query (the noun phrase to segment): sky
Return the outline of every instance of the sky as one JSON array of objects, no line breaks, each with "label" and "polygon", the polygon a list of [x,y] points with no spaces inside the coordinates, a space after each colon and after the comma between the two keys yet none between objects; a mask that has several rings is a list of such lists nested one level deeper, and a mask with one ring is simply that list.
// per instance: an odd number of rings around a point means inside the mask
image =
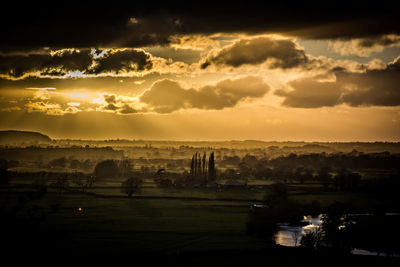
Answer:
[{"label": "sky", "polygon": [[39,131],[54,138],[93,139],[210,140],[321,141],[400,141],[400,24],[394,5],[344,7],[338,3],[329,7],[303,4],[284,6],[248,1],[236,4],[199,2],[196,7],[168,2],[162,4],[115,1],[107,5],[96,2],[81,3],[72,1],[45,2],[24,4],[12,3],[7,5],[8,16],[1,16],[0,45],[0,129]]}]

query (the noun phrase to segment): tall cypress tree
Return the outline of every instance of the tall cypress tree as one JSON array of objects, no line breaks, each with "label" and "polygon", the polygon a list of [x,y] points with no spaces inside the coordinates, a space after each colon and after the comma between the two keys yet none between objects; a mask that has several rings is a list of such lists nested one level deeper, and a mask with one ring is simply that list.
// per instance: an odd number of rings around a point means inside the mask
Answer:
[{"label": "tall cypress tree", "polygon": [[202,172],[201,167],[201,155],[199,151],[198,156],[198,160],[197,171],[197,175],[200,176],[201,176]]},{"label": "tall cypress tree", "polygon": [[215,162],[214,161],[214,153],[213,151],[209,157],[208,170],[208,179],[211,181],[217,180],[216,179]]},{"label": "tall cypress tree", "polygon": [[194,168],[195,164],[194,166],[195,162],[194,154],[192,157],[190,171],[190,175],[193,176],[194,176]]},{"label": "tall cypress tree", "polygon": [[194,155],[194,176],[198,175],[197,174],[197,151]]},{"label": "tall cypress tree", "polygon": [[208,173],[208,162],[206,159],[205,166],[205,175],[207,179]]},{"label": "tall cypress tree", "polygon": [[205,176],[206,176],[206,153],[204,152],[202,160],[202,175]]}]

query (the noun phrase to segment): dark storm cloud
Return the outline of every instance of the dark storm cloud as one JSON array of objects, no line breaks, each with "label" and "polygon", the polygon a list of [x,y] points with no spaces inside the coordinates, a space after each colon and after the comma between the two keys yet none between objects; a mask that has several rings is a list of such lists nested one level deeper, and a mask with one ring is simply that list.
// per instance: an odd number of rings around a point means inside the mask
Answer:
[{"label": "dark storm cloud", "polygon": [[106,51],[100,56],[95,57],[89,49],[65,49],[50,51],[44,49],[39,51],[19,53],[4,53],[0,55],[0,73],[4,78],[15,79],[21,78],[24,76],[63,76],[71,72],[77,71],[86,74],[116,73],[134,71],[138,72],[151,69],[152,67],[151,55],[139,49],[111,49]]},{"label": "dark storm cloud", "polygon": [[149,105],[155,112],[162,113],[169,113],[181,109],[189,108],[208,109],[221,109],[234,106],[239,102],[248,98],[259,98],[263,96],[269,91],[269,87],[261,78],[252,76],[245,77],[233,80],[227,79],[216,84],[202,87],[197,90],[193,89],[185,89],[177,82],[167,79],[162,80],[156,83],[140,97],[140,101]]},{"label": "dark storm cloud", "polygon": [[400,42],[400,36],[392,35],[382,35],[384,36],[379,36],[367,38],[364,38],[362,39],[357,43],[358,47],[363,48],[370,48],[376,46],[387,46],[398,45]]},{"label": "dark storm cloud", "polygon": [[336,52],[342,55],[355,55],[361,57],[368,57],[374,52],[381,52],[384,48],[391,47],[400,47],[400,35],[392,34],[385,35],[376,36],[361,38],[357,38],[349,40],[337,40],[330,43],[331,48]]},{"label": "dark storm cloud", "polygon": [[[396,106],[400,105],[400,56],[392,63],[388,64],[387,68],[383,70],[376,70],[368,71],[365,73],[338,73],[337,76],[338,81],[344,85],[350,85],[348,90],[345,90],[342,95],[342,102],[354,106],[366,106],[370,105],[383,106]],[[351,88],[352,84],[356,89]]]},{"label": "dark storm cloud", "polygon": [[278,32],[308,38],[340,38],[363,37],[400,32],[397,8],[391,7],[388,3],[380,5],[362,5],[351,7],[347,4],[343,5],[339,2],[326,7],[324,2],[318,5],[302,3],[296,4],[291,3],[275,4],[259,1],[233,2],[227,3],[206,2],[198,3],[194,9],[191,5],[174,4],[170,2],[161,3],[129,1],[114,1],[110,4],[77,2],[34,2],[20,4],[15,1],[4,5],[2,9],[7,11],[8,16],[1,16],[0,21],[2,26],[1,33],[0,51],[37,47],[138,47],[156,44],[165,44],[169,42],[169,36],[176,34],[207,34],[223,32],[262,33],[274,33]]},{"label": "dark storm cloud", "polygon": [[295,42],[289,39],[275,39],[271,37],[257,37],[259,38],[243,39],[230,46],[224,48],[215,53],[208,55],[207,57],[201,65],[201,68],[206,68],[210,65],[222,65],[236,67],[247,64],[259,64],[267,61],[269,62],[268,67],[272,69],[280,68],[283,69],[293,68],[301,66],[305,66],[311,61],[306,55],[304,50],[298,48]]},{"label": "dark storm cloud", "polygon": [[39,53],[20,55],[0,55],[0,74],[8,76],[11,78],[18,78],[25,75],[27,73],[31,73],[38,72],[43,75],[61,76],[71,71],[76,71],[83,70],[89,66],[92,61],[88,50],[81,51],[74,49],[64,49],[52,54],[48,51],[42,51]]},{"label": "dark storm cloud", "polygon": [[332,82],[321,82],[312,78],[307,78],[293,81],[288,84],[292,91],[277,90],[275,94],[284,98],[282,105],[291,107],[306,108],[314,108],[326,106],[334,106],[340,104],[346,104],[352,106],[400,106],[400,56],[395,61],[387,65],[387,69],[375,70],[368,70],[362,73],[347,72],[343,70],[339,70],[335,73],[336,77],[336,81]]},{"label": "dark storm cloud", "polygon": [[134,71],[139,71],[148,70],[152,68],[152,63],[150,54],[147,53],[142,50],[134,49],[111,49],[106,52],[100,57],[94,59],[94,64],[85,72],[91,74],[108,73],[112,72],[119,73],[123,71],[127,72]]}]

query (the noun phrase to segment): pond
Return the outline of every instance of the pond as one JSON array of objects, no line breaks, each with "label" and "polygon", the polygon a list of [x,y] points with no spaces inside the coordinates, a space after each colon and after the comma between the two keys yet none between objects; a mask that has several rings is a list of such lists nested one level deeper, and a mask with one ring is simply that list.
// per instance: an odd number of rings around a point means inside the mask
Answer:
[{"label": "pond", "polygon": [[[309,216],[304,216],[303,220],[301,220],[299,226],[295,226],[284,223],[278,224],[278,230],[275,235],[275,243],[283,246],[287,246],[291,247],[300,246],[300,242],[302,237],[309,232],[317,230],[322,224],[322,219],[323,215],[321,214],[315,217]],[[386,256],[386,253],[377,251],[358,248],[351,249],[351,254],[364,255]],[[348,214],[349,218],[350,217],[358,218],[368,216],[375,216],[372,214]],[[386,213],[385,216],[394,216],[400,219],[400,213]],[[389,256],[400,257],[400,254],[393,253]]]}]

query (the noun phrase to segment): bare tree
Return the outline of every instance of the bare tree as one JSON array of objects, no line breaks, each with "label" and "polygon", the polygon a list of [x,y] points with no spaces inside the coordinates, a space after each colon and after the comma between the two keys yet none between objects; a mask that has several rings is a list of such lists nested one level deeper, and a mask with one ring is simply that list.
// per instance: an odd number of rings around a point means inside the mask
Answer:
[{"label": "bare tree", "polygon": [[299,230],[297,229],[291,232],[291,234],[292,238],[294,242],[294,246],[297,247],[299,239],[299,238],[301,235],[301,229]]},{"label": "bare tree", "polygon": [[86,189],[88,189],[92,187],[95,180],[95,177],[92,175],[86,175],[78,173],[74,173],[72,178],[72,182],[80,187],[83,193],[84,193]]}]

